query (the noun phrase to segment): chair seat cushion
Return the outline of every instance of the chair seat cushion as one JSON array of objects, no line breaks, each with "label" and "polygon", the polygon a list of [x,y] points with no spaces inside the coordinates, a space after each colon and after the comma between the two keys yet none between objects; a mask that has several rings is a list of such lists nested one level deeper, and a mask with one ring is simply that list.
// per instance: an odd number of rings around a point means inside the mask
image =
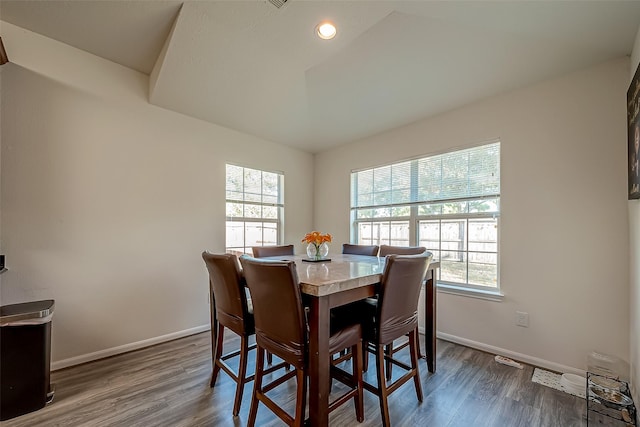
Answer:
[{"label": "chair seat cushion", "polygon": [[405,322],[401,322],[391,325],[382,325],[382,327],[376,323],[376,314],[379,302],[377,298],[366,298],[366,299],[333,309],[331,313],[331,320],[338,327],[358,322],[362,325],[362,336],[364,341],[375,342],[379,339],[385,344],[393,342],[394,339],[403,335],[417,326],[417,314],[413,317],[408,318]]},{"label": "chair seat cushion", "polygon": [[329,346],[330,355],[349,347],[356,345],[362,338],[362,328],[358,322],[332,332],[330,337]]}]

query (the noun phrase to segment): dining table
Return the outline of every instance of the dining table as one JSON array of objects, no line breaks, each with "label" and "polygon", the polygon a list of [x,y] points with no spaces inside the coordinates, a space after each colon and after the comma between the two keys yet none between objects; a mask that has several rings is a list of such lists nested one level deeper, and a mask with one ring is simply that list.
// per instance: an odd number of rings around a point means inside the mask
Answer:
[{"label": "dining table", "polygon": [[[385,257],[344,254],[331,254],[325,259],[311,262],[306,256],[299,255],[272,257],[267,259],[295,261],[301,291],[310,305],[308,317],[309,327],[309,421],[312,426],[328,426],[329,411],[330,377],[329,330],[330,312],[332,308],[374,296],[381,279],[385,264]],[[433,373],[436,371],[436,300],[435,283],[437,270],[440,266],[440,262],[432,261],[425,277],[425,353],[422,357],[426,358],[428,370]]]}]

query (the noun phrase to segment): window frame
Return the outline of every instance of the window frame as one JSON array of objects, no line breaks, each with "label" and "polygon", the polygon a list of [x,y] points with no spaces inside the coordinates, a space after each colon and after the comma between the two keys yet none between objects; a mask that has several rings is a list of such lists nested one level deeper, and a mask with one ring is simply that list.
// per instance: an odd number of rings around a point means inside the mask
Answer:
[{"label": "window frame", "polygon": [[[485,146],[498,145],[498,154],[497,173],[500,174],[502,146],[500,140],[496,139],[471,146],[457,148],[443,152],[420,156],[383,165],[351,171],[350,229],[350,242],[362,244],[360,233],[361,225],[368,223],[374,224],[384,222],[405,222],[409,224],[408,237],[408,246],[425,246],[420,244],[420,226],[423,221],[437,221],[456,220],[465,219],[465,267],[466,283],[454,282],[441,279],[441,268],[436,279],[438,288],[443,291],[489,299],[500,300],[502,296],[500,280],[500,223],[501,209],[500,204],[501,198],[500,179],[498,179],[498,191],[487,195],[463,197],[455,197],[450,199],[418,200],[416,192],[417,185],[414,181],[418,182],[418,163],[422,160]],[[411,162],[411,201],[407,203],[385,204],[366,206],[355,206],[355,192],[358,186],[357,173],[406,163]],[[490,219],[495,221],[496,231],[496,241],[487,243],[495,243],[496,252],[490,251],[469,250],[469,221],[476,219]],[[496,281],[495,286],[469,283],[469,254],[484,253],[495,254],[495,263]],[[419,207],[424,205],[489,200],[494,198],[496,209],[488,212],[468,212],[470,204],[466,205],[467,212],[461,213],[419,214]],[[390,209],[389,216],[374,216],[373,211],[371,216],[358,218],[358,213],[368,209]],[[409,214],[402,216],[393,216],[392,209],[409,207]],[[387,241],[369,239],[367,244],[394,244]],[[438,239],[439,250],[442,250],[442,235]],[[389,187],[393,178],[389,178]]]},{"label": "window frame", "polygon": [[[253,243],[249,245],[246,238],[246,228],[247,224],[255,223],[268,224],[275,224],[276,234],[276,245],[280,245],[283,240],[284,230],[284,173],[280,171],[275,171],[263,169],[258,169],[227,162],[225,164],[225,252],[239,254],[245,253],[251,255],[252,253],[251,248],[255,246],[265,246],[263,240],[263,244]],[[261,198],[265,197],[264,188],[264,179],[262,173],[275,174],[277,177],[277,203],[250,200],[246,200],[246,186],[244,182],[245,170],[257,171],[261,173],[261,190],[259,194]],[[243,214],[246,212],[244,208],[248,206],[271,207],[276,208],[276,218],[255,217],[241,216],[229,216],[227,209],[230,203],[239,204],[243,205]],[[243,184],[242,188],[243,200],[229,198],[229,189],[226,184],[229,178],[228,169],[229,166],[242,169],[243,173]],[[229,223],[234,223],[243,224],[244,228],[243,234],[243,246],[228,246]],[[264,236],[264,227],[261,228],[262,236]]]}]

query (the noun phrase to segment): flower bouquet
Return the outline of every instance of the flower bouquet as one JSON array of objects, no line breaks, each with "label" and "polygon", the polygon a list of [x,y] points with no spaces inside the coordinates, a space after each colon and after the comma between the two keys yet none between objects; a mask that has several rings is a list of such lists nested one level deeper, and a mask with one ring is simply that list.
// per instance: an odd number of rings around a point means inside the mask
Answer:
[{"label": "flower bouquet", "polygon": [[307,254],[310,260],[317,261],[324,260],[327,255],[329,251],[328,243],[332,241],[332,237],[329,233],[323,234],[317,231],[315,231],[306,234],[302,241],[307,243]]}]

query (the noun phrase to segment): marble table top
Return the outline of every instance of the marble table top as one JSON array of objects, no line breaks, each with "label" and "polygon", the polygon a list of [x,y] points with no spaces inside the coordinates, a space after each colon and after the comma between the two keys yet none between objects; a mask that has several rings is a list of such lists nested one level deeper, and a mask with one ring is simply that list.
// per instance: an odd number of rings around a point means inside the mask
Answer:
[{"label": "marble table top", "polygon": [[[323,262],[303,262],[308,257],[301,255],[273,257],[273,259],[295,261],[302,292],[313,296],[323,296],[347,290],[380,282],[385,263],[385,257],[379,257],[344,254],[328,254],[331,261]],[[436,263],[429,268],[437,267],[440,263]]]}]

